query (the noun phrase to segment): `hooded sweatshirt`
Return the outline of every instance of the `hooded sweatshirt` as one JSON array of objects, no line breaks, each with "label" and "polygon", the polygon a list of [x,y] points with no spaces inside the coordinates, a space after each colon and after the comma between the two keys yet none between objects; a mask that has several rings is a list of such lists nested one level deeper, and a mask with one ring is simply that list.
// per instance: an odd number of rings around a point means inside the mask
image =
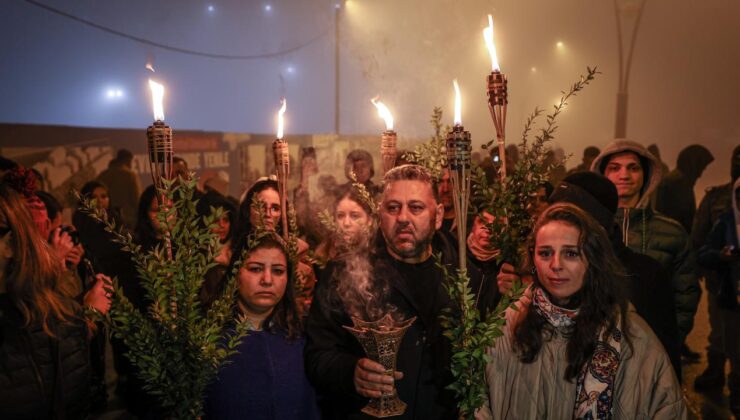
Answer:
[{"label": "hooded sweatshirt", "polygon": [[592,164],[592,170],[603,175],[611,155],[623,152],[633,152],[639,157],[644,174],[644,180],[639,199],[634,208],[618,208],[614,219],[620,226],[624,243],[635,252],[645,254],[657,260],[671,275],[677,322],[682,342],[691,330],[701,291],[697,280],[695,256],[691,246],[688,233],[678,222],[652,210],[649,205],[651,195],[661,181],[662,171],[659,161],[640,144],[626,139],[617,139],[606,146]]},{"label": "hooded sweatshirt", "polygon": [[696,212],[696,201],[694,193],[694,187],[702,172],[714,159],[710,151],[701,145],[690,145],[682,150],[679,154],[676,168],[672,171],[660,182],[655,195],[655,210],[679,222],[687,232],[691,231],[693,219]]}]

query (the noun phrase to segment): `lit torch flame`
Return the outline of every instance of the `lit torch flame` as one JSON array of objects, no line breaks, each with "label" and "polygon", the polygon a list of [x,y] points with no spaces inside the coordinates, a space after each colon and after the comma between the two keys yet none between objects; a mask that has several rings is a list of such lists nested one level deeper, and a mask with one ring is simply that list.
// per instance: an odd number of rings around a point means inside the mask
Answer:
[{"label": "lit torch flame", "polygon": [[376,107],[378,111],[378,115],[385,121],[386,126],[386,130],[389,131],[393,130],[393,125],[394,121],[392,116],[389,110],[382,102],[378,101],[379,97],[375,96],[377,97],[371,99],[371,103]]},{"label": "lit torch flame", "polygon": [[281,102],[281,107],[278,113],[278,120],[277,139],[278,139],[282,140],[284,135],[284,115],[286,111],[287,103],[286,99],[282,97]]},{"label": "lit torch flame", "polygon": [[489,14],[488,17],[489,22],[489,26],[483,30],[483,36],[489,52],[491,58],[492,66],[492,71],[500,71],[500,69],[497,57],[496,48],[494,43],[493,22],[492,15]]},{"label": "lit torch flame", "polygon": [[455,80],[454,78],[453,83],[455,91],[454,117],[454,125],[461,125],[461,96],[459,86],[456,78]]},{"label": "lit torch flame", "polygon": [[155,121],[164,121],[163,102],[164,92],[164,88],[162,84],[157,83],[150,79],[149,80],[149,85],[151,90],[152,96],[153,112]]}]

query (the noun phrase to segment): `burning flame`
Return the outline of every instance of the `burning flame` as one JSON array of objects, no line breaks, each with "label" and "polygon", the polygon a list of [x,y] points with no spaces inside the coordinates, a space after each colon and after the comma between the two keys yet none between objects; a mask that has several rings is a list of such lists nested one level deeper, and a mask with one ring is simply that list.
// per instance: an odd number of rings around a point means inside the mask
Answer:
[{"label": "burning flame", "polygon": [[483,36],[485,41],[491,58],[492,66],[492,71],[500,71],[500,69],[497,57],[496,48],[494,43],[493,22],[492,15],[488,15],[489,26],[483,30]]},{"label": "burning flame", "polygon": [[157,83],[150,79],[149,80],[149,84],[152,94],[152,99],[154,119],[156,121],[164,121],[163,101],[164,93],[164,88],[162,84]]},{"label": "burning flame", "polygon": [[277,139],[283,139],[284,133],[284,115],[286,110],[287,104],[286,98],[282,98],[281,101],[281,107],[278,113],[278,120]]},{"label": "burning flame", "polygon": [[377,97],[371,99],[371,103],[376,107],[378,111],[378,115],[385,121],[386,126],[386,130],[389,131],[393,129],[393,125],[394,121],[392,116],[389,110],[382,102],[378,101],[379,97],[375,96]]},{"label": "burning flame", "polygon": [[455,91],[454,117],[454,125],[461,125],[461,96],[459,86],[456,78],[455,80],[454,78],[453,83]]}]

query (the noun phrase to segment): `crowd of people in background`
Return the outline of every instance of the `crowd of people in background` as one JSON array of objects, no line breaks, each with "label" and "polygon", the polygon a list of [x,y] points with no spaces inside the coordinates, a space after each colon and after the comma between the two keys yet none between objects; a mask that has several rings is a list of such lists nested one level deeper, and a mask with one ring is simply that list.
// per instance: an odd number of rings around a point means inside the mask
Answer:
[{"label": "crowd of people in background", "polygon": [[[580,164],[567,171],[559,154],[549,151],[550,179],[539,187],[528,208],[534,226],[519,267],[503,260],[491,244],[493,215],[484,211],[471,215],[465,237],[458,237],[450,173],[444,169],[436,178],[427,168],[406,162],[400,152],[396,167],[377,177],[371,153],[353,149],[344,162],[346,182],[320,173],[313,148],[302,149],[298,184],[288,197],[299,225],[295,259],[282,233],[280,188],[273,176],[259,179],[236,199],[214,181],[196,192],[198,214],[206,217],[214,207],[223,210],[210,229],[222,245],[200,289],[199,300],[206,309],[224,293],[226,275],[236,269],[237,292],[233,318],[248,318],[252,329],[204,394],[206,418],[323,419],[364,418],[361,408],[372,398],[395,392],[407,405],[403,419],[458,419],[450,366],[451,348],[438,316],[453,305],[445,288],[444,265],[452,272],[459,265],[459,244],[466,248],[470,283],[479,311],[488,314],[519,280],[528,286],[523,296],[506,314],[504,333],[489,350],[486,402],[476,415],[480,418],[688,418],[681,386],[681,363],[701,357],[685,343],[692,329],[704,279],[708,296],[711,331],[707,350],[708,368],[690,386],[701,392],[729,385],[731,413],[740,415],[740,148],[732,152],[727,183],[709,188],[698,204],[693,188],[714,157],[705,146],[691,145],[682,150],[672,171],[660,160],[658,148],[619,138],[600,148],[586,146]],[[129,151],[121,149],[105,171],[82,186],[68,221],[60,198],[41,190],[41,174],[0,156],[0,418],[84,418],[104,412],[108,401],[106,349],[110,349],[117,379],[114,391],[131,414],[143,419],[162,417],[162,409],[126,357],[126,344],[110,336],[97,315],[109,312],[112,297],[103,285],[116,276],[124,294],[145,315],[149,304],[130,255],[115,241],[112,233],[82,208],[89,199],[144,250],[156,248],[165,238],[155,186],[142,188]],[[345,329],[355,317],[372,320],[389,311],[406,319],[417,317],[399,347],[396,373],[367,358],[359,342]],[[192,176],[184,160],[176,157],[174,175],[185,181]],[[493,183],[496,166],[487,158],[479,163]],[[246,239],[259,228],[271,232],[254,244]],[[517,165],[517,148],[508,148],[506,166]]]}]

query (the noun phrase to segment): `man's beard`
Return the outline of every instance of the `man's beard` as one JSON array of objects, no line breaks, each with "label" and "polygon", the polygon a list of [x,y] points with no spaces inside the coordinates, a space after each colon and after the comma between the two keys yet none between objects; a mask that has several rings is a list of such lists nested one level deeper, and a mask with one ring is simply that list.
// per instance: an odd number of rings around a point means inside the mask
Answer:
[{"label": "man's beard", "polygon": [[[409,249],[398,249],[394,241],[388,241],[394,253],[400,257],[405,258],[416,258],[422,256],[427,249],[428,249],[432,242],[435,231],[436,221],[436,217],[433,217],[429,224],[427,234],[424,238],[418,239],[414,239],[414,246]],[[399,232],[395,232],[396,235]]]}]

